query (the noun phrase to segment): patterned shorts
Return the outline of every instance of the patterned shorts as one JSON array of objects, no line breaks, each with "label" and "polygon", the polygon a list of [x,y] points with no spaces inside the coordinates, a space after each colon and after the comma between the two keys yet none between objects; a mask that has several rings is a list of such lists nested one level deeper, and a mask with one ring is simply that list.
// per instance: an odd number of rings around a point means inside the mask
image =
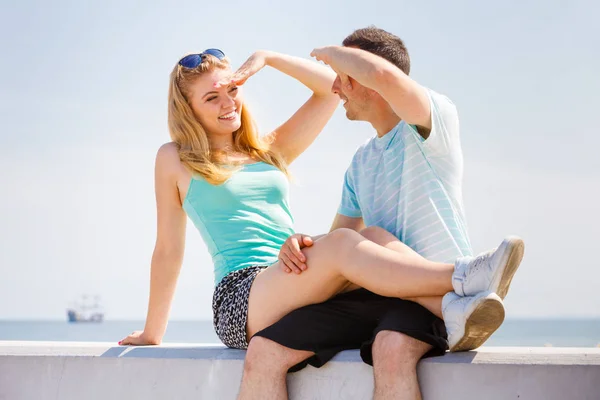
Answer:
[{"label": "patterned shorts", "polygon": [[248,345],[246,334],[246,327],[250,289],[255,278],[267,266],[253,266],[232,272],[225,276],[217,286],[214,293],[212,305],[213,309],[213,322],[215,330],[219,338],[227,347],[239,349],[247,349]]}]

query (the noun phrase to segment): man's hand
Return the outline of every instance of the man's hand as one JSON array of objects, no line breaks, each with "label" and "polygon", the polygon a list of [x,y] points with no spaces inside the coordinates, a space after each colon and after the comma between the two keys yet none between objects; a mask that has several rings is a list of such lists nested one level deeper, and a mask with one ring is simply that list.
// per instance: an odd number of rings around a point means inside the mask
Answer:
[{"label": "man's hand", "polygon": [[427,90],[412,79],[397,66],[382,57],[365,50],[352,47],[336,46],[327,46],[315,49],[311,52],[312,56],[330,66],[342,78],[342,87],[347,91],[351,89],[347,87],[339,71],[349,76],[351,84],[355,87],[359,84],[378,93],[389,105],[397,116],[408,124],[416,125],[425,129],[421,133],[424,138],[428,138],[428,132],[432,129],[430,100]]},{"label": "man's hand", "polygon": [[311,52],[310,56],[316,58],[317,61],[321,61],[328,65],[332,64],[331,63],[331,59],[332,53],[337,46],[326,46],[324,47],[316,48]]},{"label": "man's hand", "polygon": [[299,274],[307,269],[306,262],[306,258],[301,249],[312,246],[314,242],[312,238],[309,236],[301,234],[294,234],[286,239],[285,243],[281,247],[279,255],[280,265],[283,270],[288,273],[294,272]]},{"label": "man's hand", "polygon": [[310,55],[316,59],[317,61],[321,61],[331,67],[341,80],[341,85],[346,91],[352,90],[352,84],[350,79],[348,75],[332,65],[332,60],[333,54],[338,46],[325,46],[327,47],[316,48],[312,51]]}]

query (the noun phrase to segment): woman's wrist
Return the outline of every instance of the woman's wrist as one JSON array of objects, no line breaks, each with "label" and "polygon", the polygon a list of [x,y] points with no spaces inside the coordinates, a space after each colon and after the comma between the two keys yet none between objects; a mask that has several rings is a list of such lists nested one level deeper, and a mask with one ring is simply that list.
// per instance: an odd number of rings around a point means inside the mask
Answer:
[{"label": "woman's wrist", "polygon": [[272,64],[276,59],[281,58],[281,54],[273,51],[265,50],[260,50],[256,52],[266,59],[265,60],[265,65],[272,66],[270,67],[274,66]]},{"label": "woman's wrist", "polygon": [[150,341],[155,342],[159,342],[161,341],[166,329],[166,326],[155,326],[157,321],[154,321],[156,323],[152,323],[153,321],[147,321],[144,329],[143,334],[144,338]]},{"label": "woman's wrist", "polygon": [[144,329],[143,333],[142,335],[145,342],[156,344],[159,344],[162,340],[163,335]]},{"label": "woman's wrist", "polygon": [[259,50],[257,53],[261,55],[265,61],[265,65],[272,67],[299,81],[313,91],[315,95],[327,97],[331,95],[331,88],[335,78],[335,73],[330,69],[326,67],[307,59],[266,50]]}]

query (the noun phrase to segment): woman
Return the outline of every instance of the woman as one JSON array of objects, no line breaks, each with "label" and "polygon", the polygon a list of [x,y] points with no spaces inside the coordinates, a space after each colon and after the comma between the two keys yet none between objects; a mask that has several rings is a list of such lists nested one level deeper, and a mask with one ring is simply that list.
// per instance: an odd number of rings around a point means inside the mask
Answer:
[{"label": "woman", "polygon": [[[192,54],[181,59],[172,72],[169,93],[169,125],[172,141],[159,149],[156,161],[156,191],[158,224],[157,241],[152,260],[149,308],[144,331],[132,333],[119,344],[160,344],[166,328],[168,314],[183,256],[186,214],[197,226],[213,257],[216,285],[213,301],[215,330],[226,346],[245,349],[252,336],[293,310],[309,304],[322,302],[342,292],[361,287],[387,297],[412,298],[443,295],[456,289],[463,296],[479,295],[478,310],[504,315],[499,296],[490,296],[489,291],[504,295],[520,259],[514,250],[514,243],[503,244],[498,251],[479,257],[472,262],[455,265],[431,262],[411,253],[399,253],[379,245],[352,230],[340,229],[319,238],[306,252],[311,261],[308,270],[300,274],[286,273],[278,261],[279,248],[293,232],[293,219],[288,206],[287,166],[313,142],[331,116],[339,100],[330,90],[336,75],[326,67],[302,59],[266,51],[257,52],[232,76],[228,60],[220,50],[210,49],[200,54]],[[245,105],[240,85],[267,64],[300,81],[313,91],[312,96],[288,121],[261,140]]]}]

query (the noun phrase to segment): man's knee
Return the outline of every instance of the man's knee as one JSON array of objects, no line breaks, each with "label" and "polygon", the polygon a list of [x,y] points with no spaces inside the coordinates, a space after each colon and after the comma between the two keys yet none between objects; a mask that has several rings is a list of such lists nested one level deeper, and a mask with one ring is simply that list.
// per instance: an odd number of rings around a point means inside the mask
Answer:
[{"label": "man's knee", "polygon": [[401,333],[393,331],[380,331],[377,335],[373,344],[372,352],[374,367],[377,369],[399,372],[403,370],[414,370],[419,360],[431,349],[431,345],[423,342]]},{"label": "man's knee", "polygon": [[244,368],[246,372],[266,371],[281,372],[285,372],[293,366],[304,360],[313,354],[305,351],[291,349],[283,346],[271,340],[259,336],[251,338],[246,354]]}]

